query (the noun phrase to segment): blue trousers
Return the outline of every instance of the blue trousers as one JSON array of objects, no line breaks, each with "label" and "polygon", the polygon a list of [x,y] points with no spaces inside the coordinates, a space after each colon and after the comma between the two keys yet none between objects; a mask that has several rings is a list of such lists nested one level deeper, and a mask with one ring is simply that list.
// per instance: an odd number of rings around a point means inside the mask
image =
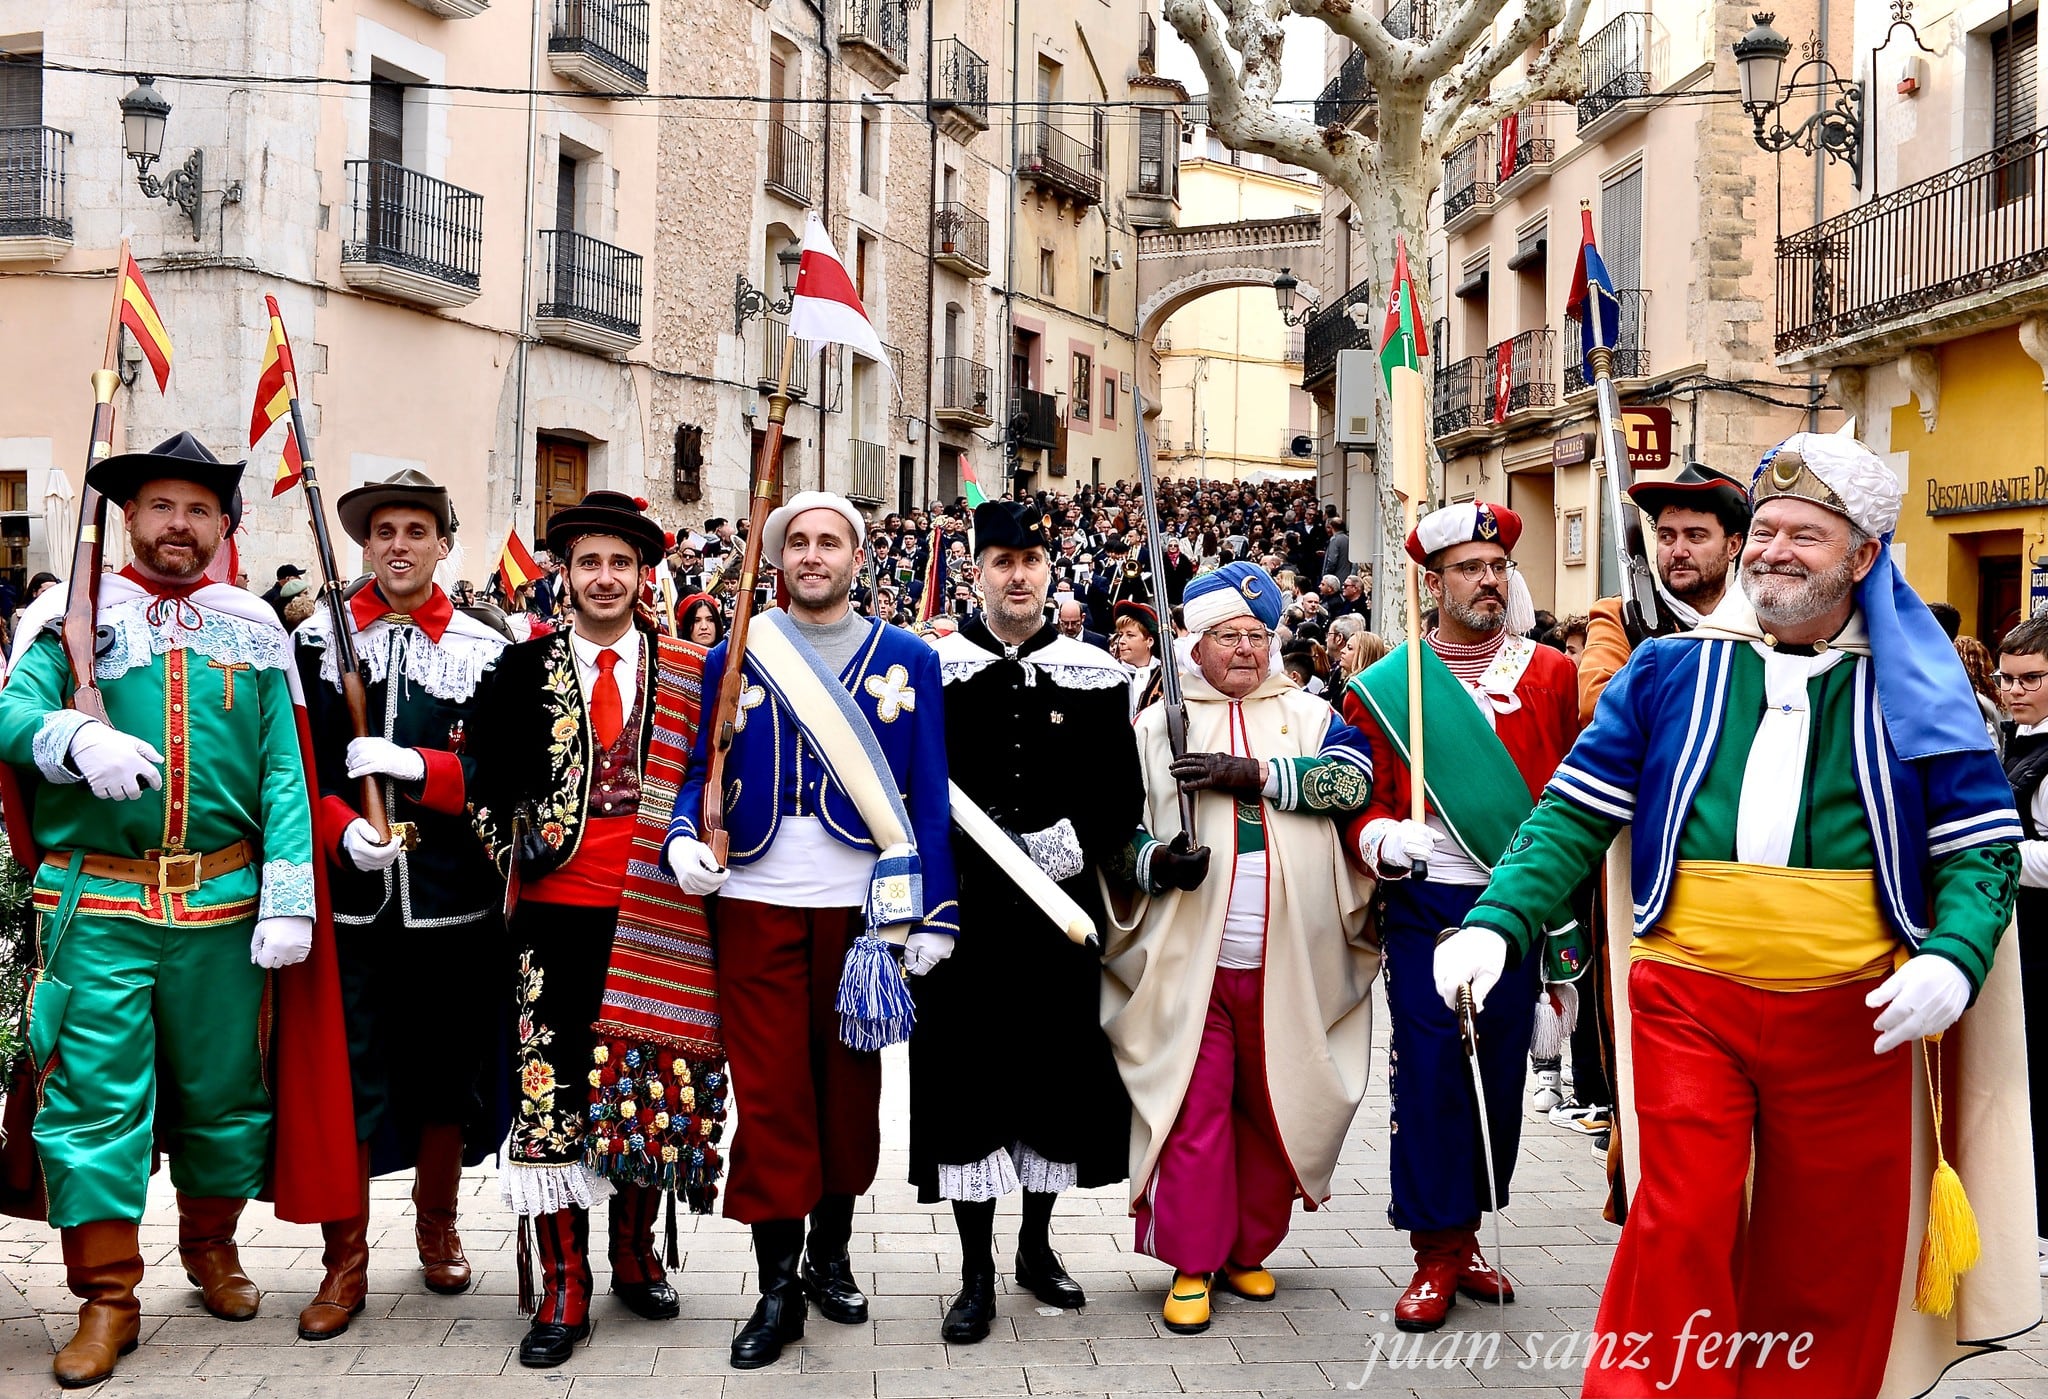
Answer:
[{"label": "blue trousers", "polygon": [[[1456,1017],[1438,996],[1433,977],[1434,947],[1441,930],[1460,926],[1483,890],[1480,886],[1441,885],[1413,879],[1383,885],[1385,906],[1381,929],[1392,1031],[1389,1069],[1391,1116],[1389,1220],[1397,1228],[1411,1232],[1474,1227],[1487,1206],[1488,1188],[1471,1073]],[[1501,1204],[1506,1203],[1521,1130],[1523,1092],[1541,974],[1541,958],[1512,959],[1477,1017],[1479,1055]]]}]

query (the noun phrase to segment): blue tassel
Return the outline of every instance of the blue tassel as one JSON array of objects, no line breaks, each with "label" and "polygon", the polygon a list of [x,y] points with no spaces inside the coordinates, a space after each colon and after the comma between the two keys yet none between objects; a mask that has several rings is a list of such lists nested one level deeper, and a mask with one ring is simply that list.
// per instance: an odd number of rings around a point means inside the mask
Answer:
[{"label": "blue tassel", "polygon": [[915,1021],[915,1008],[905,976],[889,944],[869,930],[857,938],[847,953],[836,1005],[840,1014],[842,1043],[857,1051],[876,1051],[909,1040]]}]

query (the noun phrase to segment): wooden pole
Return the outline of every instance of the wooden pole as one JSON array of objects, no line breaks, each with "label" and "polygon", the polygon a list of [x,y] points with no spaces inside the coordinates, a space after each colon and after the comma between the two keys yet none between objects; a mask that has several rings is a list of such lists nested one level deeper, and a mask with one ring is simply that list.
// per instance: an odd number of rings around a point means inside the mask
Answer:
[{"label": "wooden pole", "polygon": [[[1422,376],[1414,369],[1396,366],[1390,376],[1391,437],[1394,489],[1403,496],[1404,537],[1414,530],[1427,492],[1427,440],[1424,419],[1424,393]],[[1411,560],[1406,572],[1407,661],[1409,732],[1408,737],[1412,820],[1423,821],[1425,813],[1425,726],[1423,721],[1421,603],[1420,566]],[[1426,866],[1418,861],[1413,872],[1416,877],[1426,877]]]}]

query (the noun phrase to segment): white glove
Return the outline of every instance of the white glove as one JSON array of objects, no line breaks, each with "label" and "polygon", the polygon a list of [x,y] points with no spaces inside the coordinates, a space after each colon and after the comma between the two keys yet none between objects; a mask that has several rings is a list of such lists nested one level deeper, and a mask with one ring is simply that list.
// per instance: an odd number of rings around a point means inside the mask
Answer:
[{"label": "white glove", "polygon": [[1915,955],[1866,997],[1867,1007],[1888,1007],[1877,1018],[1873,1027],[1881,1033],[1873,1051],[1880,1056],[1911,1040],[1939,1034],[1954,1024],[1969,1004],[1971,989],[1968,979],[1958,967],[1939,955]]},{"label": "white glove", "polygon": [[950,935],[926,931],[918,931],[908,934],[904,950],[904,965],[907,975],[923,976],[952,954],[956,939]]},{"label": "white glove", "polygon": [[380,840],[374,827],[365,818],[357,817],[345,828],[340,841],[342,851],[357,868],[366,872],[375,872],[385,870],[395,863],[403,851],[403,841],[395,835],[387,842]]},{"label": "white glove", "polygon": [[422,781],[426,774],[425,758],[416,750],[398,745],[380,737],[362,737],[349,740],[346,751],[346,771],[351,780],[379,773],[408,782]]},{"label": "white glove", "polygon": [[677,836],[668,843],[665,854],[668,867],[684,891],[694,896],[703,897],[715,892],[727,879],[729,871],[718,863],[708,845],[701,841],[684,836]]},{"label": "white glove", "polygon": [[302,916],[278,916],[259,919],[255,925],[251,948],[251,960],[257,966],[272,970],[301,963],[309,956],[312,944],[313,920]]},{"label": "white glove", "polygon": [[163,755],[146,742],[95,720],[82,725],[71,739],[69,761],[77,769],[95,796],[105,800],[124,801],[138,799],[143,789],[161,790],[164,781],[158,765],[164,762]]},{"label": "white glove", "polygon": [[1409,819],[1379,818],[1367,824],[1361,835],[1361,855],[1371,864],[1395,877],[1403,876],[1419,862],[1426,864],[1433,856],[1442,836],[1423,822]]},{"label": "white glove", "polygon": [[1466,926],[1435,948],[1433,968],[1435,984],[1446,1005],[1456,1012],[1459,990],[1470,984],[1475,1013],[1482,1008],[1487,994],[1498,981],[1504,968],[1508,944],[1497,932],[1481,926]]}]

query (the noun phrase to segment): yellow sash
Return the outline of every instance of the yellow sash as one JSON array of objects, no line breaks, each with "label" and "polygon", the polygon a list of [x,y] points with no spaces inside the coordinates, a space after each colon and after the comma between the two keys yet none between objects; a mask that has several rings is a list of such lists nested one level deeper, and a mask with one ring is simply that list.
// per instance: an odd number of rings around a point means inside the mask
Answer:
[{"label": "yellow sash", "polygon": [[1647,959],[1701,970],[1757,989],[1793,991],[1831,987],[1888,975],[1901,948],[1883,919],[1874,871],[1795,869],[1735,862],[1679,861],[1669,902],[1657,927],[1633,941],[1630,960]]}]

